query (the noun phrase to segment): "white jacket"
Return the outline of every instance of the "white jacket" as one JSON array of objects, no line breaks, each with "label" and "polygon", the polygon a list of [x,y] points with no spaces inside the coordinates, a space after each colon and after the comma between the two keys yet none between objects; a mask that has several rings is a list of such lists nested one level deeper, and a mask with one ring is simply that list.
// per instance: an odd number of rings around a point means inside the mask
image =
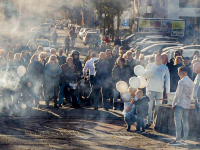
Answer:
[{"label": "white jacket", "polygon": [[[154,76],[148,79],[147,81],[148,83],[146,88],[148,92],[149,91],[162,92],[164,91],[164,83],[165,81],[166,93],[170,93],[170,76],[169,72],[168,67],[162,64],[163,65],[156,65],[154,62],[153,65]],[[148,70],[148,65],[146,70]],[[152,64],[151,65],[152,67]]]}]

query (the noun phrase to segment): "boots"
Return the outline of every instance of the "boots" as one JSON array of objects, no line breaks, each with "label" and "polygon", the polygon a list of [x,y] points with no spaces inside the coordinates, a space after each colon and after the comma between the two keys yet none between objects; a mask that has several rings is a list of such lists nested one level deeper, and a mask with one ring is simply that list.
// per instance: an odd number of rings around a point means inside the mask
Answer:
[{"label": "boots", "polygon": [[114,103],[113,106],[113,110],[117,110],[117,103]]},{"label": "boots", "polygon": [[59,108],[57,105],[57,96],[54,96],[53,100],[54,98],[54,108]]}]

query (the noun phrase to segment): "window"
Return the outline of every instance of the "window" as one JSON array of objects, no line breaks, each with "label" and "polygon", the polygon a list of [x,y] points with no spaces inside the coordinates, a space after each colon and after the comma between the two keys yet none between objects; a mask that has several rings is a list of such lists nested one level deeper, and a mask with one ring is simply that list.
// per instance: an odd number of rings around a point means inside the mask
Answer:
[{"label": "window", "polygon": [[179,0],[179,7],[182,8],[200,8],[200,1],[198,0]]}]

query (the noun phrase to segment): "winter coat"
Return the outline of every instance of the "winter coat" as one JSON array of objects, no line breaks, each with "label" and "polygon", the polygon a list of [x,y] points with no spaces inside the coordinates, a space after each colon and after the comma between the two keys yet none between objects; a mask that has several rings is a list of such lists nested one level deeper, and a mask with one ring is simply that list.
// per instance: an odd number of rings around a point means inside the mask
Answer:
[{"label": "winter coat", "polygon": [[65,82],[72,81],[77,82],[78,78],[77,74],[75,72],[75,66],[73,69],[72,65],[70,68],[67,63],[63,64],[61,67],[62,71],[60,81],[61,84]]},{"label": "winter coat", "polygon": [[120,66],[115,66],[112,71],[112,78],[115,83],[115,84],[119,81],[121,80],[126,82],[127,83],[128,83],[130,76],[130,72],[128,66],[124,65],[126,66],[123,66],[123,68],[118,67]]},{"label": "winter coat", "polygon": [[44,78],[44,68],[42,64],[38,61],[34,62],[33,62],[29,64],[27,68],[27,72],[29,79],[33,82],[37,81],[38,82],[43,82]]},{"label": "winter coat", "polygon": [[94,62],[95,74],[94,79],[94,83],[98,84],[102,84],[111,82],[111,77],[110,66],[109,62],[105,60],[106,61],[103,61],[99,59],[95,61]]},{"label": "winter coat", "polygon": [[134,103],[135,107],[135,115],[137,115],[141,117],[145,117],[148,116],[148,111],[149,107],[148,102],[150,101],[149,97],[145,96],[143,97],[140,99],[139,99]]},{"label": "winter coat", "polygon": [[[45,94],[46,96],[44,97],[48,96],[48,97],[56,95],[56,96],[58,95],[59,87],[60,80],[60,76],[62,72],[62,71],[59,64],[57,63],[55,68],[49,63],[47,63],[45,67]],[[53,77],[54,73],[56,76],[56,78]]]}]

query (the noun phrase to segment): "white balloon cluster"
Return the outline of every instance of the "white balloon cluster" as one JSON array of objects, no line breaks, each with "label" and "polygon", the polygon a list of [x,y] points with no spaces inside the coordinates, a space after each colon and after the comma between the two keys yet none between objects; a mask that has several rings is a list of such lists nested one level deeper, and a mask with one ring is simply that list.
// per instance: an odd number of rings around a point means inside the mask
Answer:
[{"label": "white balloon cluster", "polygon": [[[141,65],[137,65],[134,69],[135,74],[139,77],[132,77],[129,79],[129,83],[130,87],[135,88],[133,89],[140,88],[145,88],[147,85],[148,84],[146,79],[148,79],[154,76],[154,66],[156,65],[152,64],[149,64],[146,69],[145,71],[145,68]],[[131,99],[131,97],[127,90],[128,90],[128,84],[124,81],[118,81],[116,85],[116,89],[120,92],[121,96],[121,98],[125,101],[130,101]]]}]

